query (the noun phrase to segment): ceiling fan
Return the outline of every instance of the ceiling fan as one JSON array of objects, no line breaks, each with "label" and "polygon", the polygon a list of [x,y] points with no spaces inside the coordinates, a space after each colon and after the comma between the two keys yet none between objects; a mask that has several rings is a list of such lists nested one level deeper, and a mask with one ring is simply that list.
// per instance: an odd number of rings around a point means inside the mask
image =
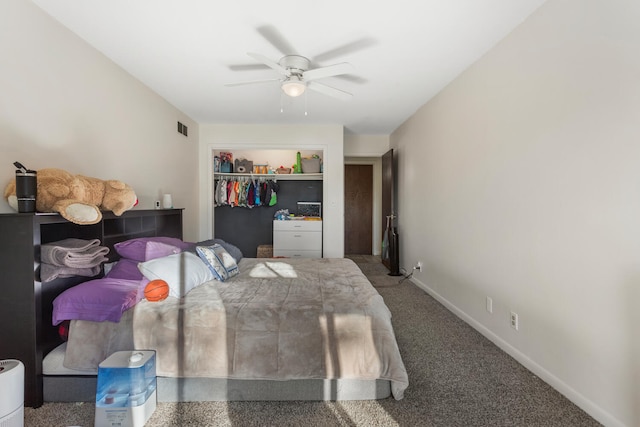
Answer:
[{"label": "ceiling fan", "polygon": [[291,97],[296,97],[302,95],[307,88],[323,94],[344,100],[348,100],[352,97],[351,93],[317,82],[318,79],[352,73],[354,69],[352,65],[345,62],[323,67],[315,68],[310,68],[310,60],[300,55],[285,55],[277,62],[270,59],[262,54],[249,52],[248,55],[265,65],[281,74],[280,78],[250,81],[226,84],[225,86],[230,87],[242,85],[279,81],[282,89],[285,94]]}]

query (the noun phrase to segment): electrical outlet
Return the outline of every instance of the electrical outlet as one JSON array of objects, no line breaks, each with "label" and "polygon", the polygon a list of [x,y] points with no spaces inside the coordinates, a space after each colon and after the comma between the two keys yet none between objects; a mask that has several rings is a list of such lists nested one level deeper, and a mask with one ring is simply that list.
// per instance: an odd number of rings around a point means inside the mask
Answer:
[{"label": "electrical outlet", "polygon": [[422,270],[422,262],[418,261],[414,267],[413,269],[418,271],[421,272]]},{"label": "electrical outlet", "polygon": [[511,327],[518,331],[519,328],[519,317],[517,313],[513,312],[511,312],[510,315],[510,319]]},{"label": "electrical outlet", "polygon": [[493,306],[492,308],[493,303],[492,298],[487,296],[486,299],[486,311],[490,313],[493,313]]}]

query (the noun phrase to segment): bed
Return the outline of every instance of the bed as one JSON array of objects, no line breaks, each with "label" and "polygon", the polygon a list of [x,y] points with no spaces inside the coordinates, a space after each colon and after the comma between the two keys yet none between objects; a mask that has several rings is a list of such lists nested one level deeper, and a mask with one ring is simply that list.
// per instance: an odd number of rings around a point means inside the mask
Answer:
[{"label": "bed", "polygon": [[[68,340],[46,356],[43,365],[44,401],[90,401],[94,399],[97,365],[114,351],[136,349],[155,350],[158,381],[158,400],[163,401],[243,400],[351,400],[393,398],[402,399],[408,380],[391,323],[391,315],[382,298],[353,261],[348,259],[242,258],[236,263],[236,274],[221,279],[205,257],[188,248],[139,263],[148,280],[153,274],[178,275],[170,280],[172,295],[162,301],[150,302],[142,297],[142,286],[128,294],[129,300],[120,306],[119,320],[101,320],[71,319]],[[54,321],[63,321],[66,316],[54,310]],[[211,278],[201,271],[202,266],[213,274]]]}]

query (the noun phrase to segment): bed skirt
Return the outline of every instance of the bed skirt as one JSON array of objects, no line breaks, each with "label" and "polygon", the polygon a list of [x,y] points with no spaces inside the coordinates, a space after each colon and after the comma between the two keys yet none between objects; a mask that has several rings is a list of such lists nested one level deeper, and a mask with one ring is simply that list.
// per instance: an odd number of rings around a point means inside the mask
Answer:
[{"label": "bed skirt", "polygon": [[[246,380],[198,378],[177,378],[157,377],[157,397],[159,402],[237,401],[331,401],[384,399],[391,396],[391,386],[389,380],[351,380],[347,379],[325,380],[289,380],[285,381],[265,380]],[[44,402],[95,402],[97,376],[60,376],[43,376]]]},{"label": "bed skirt", "polygon": [[[318,401],[365,400],[385,399],[391,396],[391,382],[387,380],[325,379],[306,379],[281,381],[273,380],[256,380],[201,378],[179,378],[157,377],[157,397],[159,402],[237,401],[290,401],[295,400]],[[66,343],[60,346],[46,356],[43,365],[43,394],[45,402],[94,402],[97,388],[97,377],[95,372],[87,371],[75,371],[62,366]]]}]

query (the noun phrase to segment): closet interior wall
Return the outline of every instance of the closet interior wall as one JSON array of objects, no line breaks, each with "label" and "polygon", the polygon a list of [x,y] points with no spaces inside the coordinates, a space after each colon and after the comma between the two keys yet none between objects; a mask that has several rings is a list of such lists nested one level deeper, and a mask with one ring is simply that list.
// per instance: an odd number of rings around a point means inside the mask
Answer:
[{"label": "closet interior wall", "polygon": [[245,257],[256,257],[258,245],[273,245],[273,221],[275,213],[279,210],[286,209],[295,214],[297,209],[297,201],[323,202],[323,180],[302,180],[302,181],[279,179],[277,183],[279,187],[277,194],[277,203],[273,206],[257,206],[252,208],[244,207],[219,206],[215,207],[214,224],[216,238],[222,239],[238,247]]}]

